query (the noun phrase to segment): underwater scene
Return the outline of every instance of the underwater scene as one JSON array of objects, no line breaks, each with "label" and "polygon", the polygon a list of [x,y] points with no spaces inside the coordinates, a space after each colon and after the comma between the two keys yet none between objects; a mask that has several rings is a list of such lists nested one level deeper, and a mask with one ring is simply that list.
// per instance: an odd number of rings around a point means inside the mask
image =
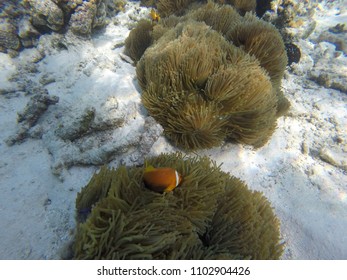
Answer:
[{"label": "underwater scene", "polygon": [[140,260],[347,260],[347,1],[290,0],[31,0],[0,0],[0,260],[115,259]]}]

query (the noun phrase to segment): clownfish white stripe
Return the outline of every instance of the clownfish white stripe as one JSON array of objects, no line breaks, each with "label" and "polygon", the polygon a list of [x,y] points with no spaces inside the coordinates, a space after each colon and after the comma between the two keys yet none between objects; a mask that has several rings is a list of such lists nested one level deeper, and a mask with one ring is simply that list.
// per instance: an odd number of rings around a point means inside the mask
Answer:
[{"label": "clownfish white stripe", "polygon": [[175,170],[176,182],[176,187],[179,185],[180,181],[180,177],[179,173]]}]

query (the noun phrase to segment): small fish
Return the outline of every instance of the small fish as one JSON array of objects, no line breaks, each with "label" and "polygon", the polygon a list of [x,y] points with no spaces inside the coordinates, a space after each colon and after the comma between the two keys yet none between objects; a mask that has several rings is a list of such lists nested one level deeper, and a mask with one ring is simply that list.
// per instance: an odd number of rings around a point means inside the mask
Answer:
[{"label": "small fish", "polygon": [[147,188],[157,192],[169,192],[171,191],[179,185],[182,181],[182,177],[175,169],[167,167],[155,168],[153,166],[149,166],[145,168],[143,176],[143,180]]},{"label": "small fish", "polygon": [[151,9],[150,14],[150,16],[153,22],[159,22],[160,18],[159,14],[153,9]]}]

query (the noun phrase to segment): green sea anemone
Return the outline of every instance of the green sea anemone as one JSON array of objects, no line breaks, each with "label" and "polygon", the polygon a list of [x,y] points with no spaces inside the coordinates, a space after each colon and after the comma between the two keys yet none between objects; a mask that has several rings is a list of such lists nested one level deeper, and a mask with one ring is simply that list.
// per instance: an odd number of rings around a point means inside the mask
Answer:
[{"label": "green sea anemone", "polygon": [[125,53],[134,60],[135,63],[140,59],[146,49],[150,46],[152,42],[152,38],[151,34],[153,29],[153,27],[150,21],[148,20],[143,20],[145,19],[139,21],[136,27],[130,32],[128,37],[125,41]]},{"label": "green sea anemone", "polygon": [[[259,192],[250,191],[243,182],[227,173],[221,171],[220,167],[205,157],[186,158],[180,154],[164,154],[148,159],[145,163],[157,167],[170,167],[175,169],[184,177],[181,185],[169,193],[160,194],[147,189],[143,182],[144,167],[130,167],[122,166],[115,170],[103,167],[79,193],[76,200],[77,213],[80,217],[73,249],[75,259],[279,259],[283,250],[283,245],[280,241],[279,222],[266,198]],[[85,213],[87,209],[92,209],[85,221],[81,220],[81,213]]]},{"label": "green sea anemone", "polygon": [[[162,19],[159,23],[154,25],[151,34],[152,45],[145,44],[139,53],[143,53],[139,60],[139,54],[134,58],[137,62],[136,71],[138,82],[142,90],[142,101],[149,114],[161,124],[168,139],[179,147],[188,150],[193,150],[218,146],[224,141],[230,141],[248,144],[257,148],[263,146],[270,138],[276,126],[276,120],[288,110],[289,103],[282,93],[280,85],[287,62],[286,51],[280,34],[272,25],[261,20],[249,13],[242,17],[231,5],[220,5],[210,2],[189,11],[182,17],[172,16]],[[142,39],[131,34],[129,41]],[[232,1],[238,4],[245,1]],[[134,46],[143,44],[134,42]]]}]

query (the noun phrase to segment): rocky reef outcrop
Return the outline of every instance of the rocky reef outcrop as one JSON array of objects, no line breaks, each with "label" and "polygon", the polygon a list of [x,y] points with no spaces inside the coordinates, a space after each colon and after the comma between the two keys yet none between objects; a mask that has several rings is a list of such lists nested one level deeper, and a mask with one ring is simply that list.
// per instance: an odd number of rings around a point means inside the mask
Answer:
[{"label": "rocky reef outcrop", "polygon": [[39,0],[13,1],[5,0],[0,2],[0,52],[8,52],[14,55],[22,48],[32,47],[37,44],[37,40],[41,34],[53,32],[64,33],[70,31],[75,35],[88,38],[95,29],[104,27],[109,21],[109,17],[113,16],[124,8],[126,1],[120,0],[72,0],[68,1],[62,0]]}]

